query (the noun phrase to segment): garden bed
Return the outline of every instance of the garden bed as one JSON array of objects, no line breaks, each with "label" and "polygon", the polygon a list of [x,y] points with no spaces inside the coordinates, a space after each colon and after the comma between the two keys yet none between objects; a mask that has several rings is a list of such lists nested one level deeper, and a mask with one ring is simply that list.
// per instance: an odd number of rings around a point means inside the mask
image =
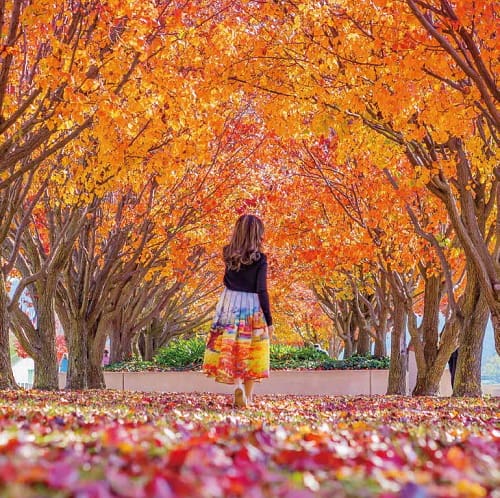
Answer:
[{"label": "garden bed", "polygon": [[[303,347],[272,343],[270,353],[271,376],[256,386],[256,392],[262,394],[335,395],[366,395],[385,394],[387,390],[389,358],[366,355],[355,355],[344,360],[331,359],[327,354],[312,347]],[[161,349],[151,362],[136,359],[111,365],[106,368],[104,374],[106,387],[112,389],[148,392],[167,392],[178,393],[203,392],[225,394],[232,392],[233,386],[217,383],[200,372],[205,346],[205,339],[201,337],[171,341],[167,347]],[[441,394],[447,396],[451,394],[449,373],[445,372],[441,384]],[[65,374],[60,375],[60,388],[65,387]],[[409,389],[413,377],[409,375],[407,384]]]},{"label": "garden bed", "polygon": [[[282,344],[271,344],[270,353],[270,370],[352,370],[375,369],[389,369],[389,358],[370,355],[354,355],[346,359],[338,359],[330,358],[326,352],[311,347],[297,346]],[[127,361],[115,363],[106,367],[105,371],[126,372],[146,372],[200,370],[202,365],[205,348],[205,339],[201,337],[195,337],[188,339],[177,339],[170,342],[167,346],[160,349],[155,356],[152,361],[146,361],[136,358]]]}]

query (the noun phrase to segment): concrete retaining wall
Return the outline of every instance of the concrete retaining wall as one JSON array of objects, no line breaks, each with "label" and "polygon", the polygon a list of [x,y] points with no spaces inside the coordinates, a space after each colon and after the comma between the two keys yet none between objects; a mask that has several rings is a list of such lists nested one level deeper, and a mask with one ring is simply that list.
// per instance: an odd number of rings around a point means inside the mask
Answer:
[{"label": "concrete retaining wall", "polygon": [[[388,370],[332,370],[326,371],[316,370],[272,371],[269,379],[257,384],[255,390],[256,394],[338,395],[374,395],[385,394],[387,388]],[[231,393],[234,386],[217,383],[200,372],[187,371],[183,372],[104,372],[107,389],[126,390],[148,392],[196,392]],[[448,371],[446,371],[441,383],[441,395],[447,396],[451,395],[451,390]],[[64,388],[67,374],[60,374],[60,387]]]}]

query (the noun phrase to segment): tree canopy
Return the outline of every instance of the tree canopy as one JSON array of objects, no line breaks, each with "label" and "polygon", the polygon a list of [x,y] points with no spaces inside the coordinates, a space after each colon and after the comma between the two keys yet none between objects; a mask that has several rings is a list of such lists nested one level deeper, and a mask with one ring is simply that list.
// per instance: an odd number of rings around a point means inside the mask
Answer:
[{"label": "tree canopy", "polygon": [[[0,10],[1,59],[0,64],[0,387],[14,386],[8,360],[8,333],[11,329],[36,361],[38,387],[56,387],[56,323],[61,322],[70,351],[69,385],[76,388],[101,386],[100,358],[107,337],[114,337],[113,358],[138,352],[138,341],[153,347],[152,337],[166,337],[202,323],[210,307],[210,294],[220,283],[220,253],[237,215],[247,212],[259,213],[266,225],[266,247],[270,257],[270,285],[277,316],[279,340],[320,340],[332,350],[386,352],[386,336],[391,335],[392,374],[390,392],[402,392],[406,327],[410,332],[419,367],[419,394],[433,394],[450,353],[460,345],[459,367],[455,395],[480,393],[478,356],[488,316],[492,318],[497,350],[500,355],[500,167],[498,163],[498,14],[495,3],[460,0],[260,1],[201,0],[193,2],[69,0],[63,2],[11,0],[3,3]],[[37,315],[34,322],[20,305],[22,293],[29,296]]]}]

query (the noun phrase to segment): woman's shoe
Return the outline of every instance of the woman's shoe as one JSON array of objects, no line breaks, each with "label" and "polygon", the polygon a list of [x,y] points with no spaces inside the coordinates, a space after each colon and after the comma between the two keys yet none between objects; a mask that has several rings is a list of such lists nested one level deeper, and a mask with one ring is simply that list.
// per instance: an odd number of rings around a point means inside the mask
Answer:
[{"label": "woman's shoe", "polygon": [[239,408],[246,408],[247,406],[247,402],[246,397],[244,391],[241,387],[237,387],[234,392],[234,407]]}]

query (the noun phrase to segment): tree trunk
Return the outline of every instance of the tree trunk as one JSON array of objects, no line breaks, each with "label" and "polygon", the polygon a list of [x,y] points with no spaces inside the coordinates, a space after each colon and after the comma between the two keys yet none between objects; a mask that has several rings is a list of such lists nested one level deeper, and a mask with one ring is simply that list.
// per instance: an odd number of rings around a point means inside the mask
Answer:
[{"label": "tree trunk", "polygon": [[430,385],[427,374],[420,374],[417,369],[417,374],[416,383],[412,391],[412,396],[437,396],[439,391],[439,382],[436,384]]},{"label": "tree trunk", "polygon": [[110,362],[113,363],[127,361],[133,357],[132,341],[133,335],[130,329],[130,324],[124,324],[120,317],[115,315],[108,323],[111,330],[110,339]]},{"label": "tree trunk", "polygon": [[88,326],[83,319],[77,321],[71,318],[69,330],[65,331],[68,348],[68,371],[66,389],[72,390],[93,389],[100,389],[105,388],[104,376],[102,369],[102,359],[106,338],[104,330],[110,323],[99,322],[103,331],[96,331],[88,330]]},{"label": "tree trunk", "polygon": [[141,356],[144,361],[152,361],[158,349],[157,342],[157,335],[153,331],[153,326],[149,326],[146,330],[143,330],[140,334],[138,338],[138,346]]},{"label": "tree trunk", "polygon": [[120,348],[123,360],[124,361],[126,361],[132,359],[134,355],[133,348],[133,335],[128,332],[130,331],[126,331],[122,336],[123,341]]},{"label": "tree trunk", "polygon": [[[106,337],[104,330],[98,331],[90,336],[89,337],[89,344],[87,350],[89,351],[88,366],[89,364],[88,373],[88,379],[87,384],[89,389],[105,389],[105,384],[102,363],[103,352],[105,347]],[[101,324],[101,329],[108,328],[102,322]]]},{"label": "tree trunk", "polygon": [[88,388],[87,380],[88,376],[88,365],[87,334],[85,329],[84,331],[83,321],[78,321],[71,318],[68,330],[64,330],[68,349],[68,371],[67,376],[66,389],[75,390],[82,390]]},{"label": "tree trunk", "polygon": [[37,353],[34,357],[34,388],[44,390],[56,390],[59,388],[58,383],[58,368],[56,346],[56,332],[54,302],[54,291],[50,290],[55,286],[55,281],[53,286],[51,283],[42,287],[37,304],[37,329],[38,333],[37,344],[38,344]]},{"label": "tree trunk", "polygon": [[406,395],[406,373],[407,369],[406,352],[405,324],[406,320],[405,305],[403,299],[394,293],[394,310],[393,329],[391,335],[391,351],[389,375],[387,395]]},{"label": "tree trunk", "polygon": [[493,327],[494,332],[495,348],[498,355],[500,356],[500,314],[497,315],[496,313],[491,313],[491,319]]},{"label": "tree trunk", "polygon": [[464,396],[479,397],[482,395],[481,384],[481,361],[485,331],[490,312],[488,305],[483,293],[480,289],[478,283],[478,294],[477,299],[474,304],[474,309],[473,313],[465,315],[465,322],[460,341],[455,379],[453,390],[453,396]]},{"label": "tree trunk", "polygon": [[94,347],[90,348],[91,354],[88,360],[88,367],[87,372],[88,374],[87,385],[89,389],[103,389],[106,387],[105,384],[102,366],[102,358],[104,346],[100,347],[95,343]]},{"label": "tree trunk", "polygon": [[438,354],[439,328],[439,309],[441,298],[441,275],[428,277],[425,284],[425,295],[430,297],[424,301],[424,309],[422,323],[422,335],[424,343],[423,347],[426,364],[430,365],[434,363]]},{"label": "tree trunk", "polygon": [[[412,340],[415,350],[415,356],[417,364],[417,375],[416,384],[412,392],[413,396],[434,396],[438,394],[439,390],[439,383],[447,361],[443,356],[437,365],[436,360],[438,355],[439,329],[439,308],[441,300],[441,293],[442,289],[441,276],[435,276],[427,277],[424,270],[423,277],[425,279],[424,302],[424,306],[422,323],[418,329],[412,335]],[[453,331],[450,337],[457,338],[459,332],[460,324],[454,316]],[[452,326],[451,322],[448,326]]]},{"label": "tree trunk", "polygon": [[131,336],[128,331],[121,328],[116,328],[114,326],[111,334],[110,359],[111,363],[126,361],[133,357],[132,348],[132,340]]},{"label": "tree trunk", "polygon": [[462,320],[455,316],[452,319],[448,320],[444,327],[441,337],[441,343],[439,347],[437,355],[433,363],[421,371],[417,371],[417,382],[412,394],[415,396],[435,396],[439,394],[440,383],[449,358],[451,354],[456,348],[458,341],[458,337],[462,326],[461,321]]},{"label": "tree trunk", "polygon": [[342,350],[342,342],[343,342],[339,337],[335,335],[331,335],[329,338],[328,345],[328,352],[330,357],[333,358],[337,358],[339,357]]},{"label": "tree trunk", "polygon": [[[467,281],[464,292],[457,303],[459,310],[460,316],[456,315],[446,323],[441,337],[440,344],[435,361],[428,365],[423,379],[417,378],[417,384],[413,392],[414,395],[434,395],[438,393],[441,379],[449,358],[458,345],[460,351],[465,343],[465,347],[460,366],[458,364],[454,387],[454,396],[481,396],[481,356],[483,340],[488,317],[488,309],[472,264],[467,262]],[[460,367],[461,373],[457,374]]]},{"label": "tree trunk", "polygon": [[155,340],[157,332],[158,327],[161,327],[159,323],[158,319],[154,318],[151,324],[139,334],[139,348],[141,352],[142,356],[145,361],[152,361],[154,355],[156,351],[155,344]]},{"label": "tree trunk", "polygon": [[386,337],[386,333],[384,333],[382,337],[378,335],[377,334],[377,338],[375,341],[374,355],[378,357],[383,357],[387,356]]},{"label": "tree trunk", "polygon": [[9,336],[10,324],[8,310],[7,312],[8,298],[3,273],[4,272],[0,271],[0,389],[17,389],[18,387],[15,381],[10,360],[10,353]]},{"label": "tree trunk", "polygon": [[43,390],[59,390],[58,375],[58,365],[55,347],[55,337],[54,339],[54,346],[45,341],[42,341],[42,347],[39,354],[35,355],[33,358],[35,367],[34,370],[34,377],[33,388]]},{"label": "tree trunk", "polygon": [[350,358],[353,354],[353,343],[351,337],[351,336],[348,332],[347,337],[343,338],[344,344],[343,359],[345,359]]},{"label": "tree trunk", "polygon": [[[481,191],[477,192],[473,188],[485,188],[474,177],[471,164],[464,148],[462,140],[453,136],[448,142],[451,151],[457,153],[457,172],[456,176],[459,194],[456,198],[449,184],[445,184],[440,188],[432,191],[445,203],[450,219],[466,255],[468,265],[474,267],[474,277],[477,281],[491,313],[495,337],[496,350],[500,355],[500,285],[498,243],[490,254],[488,238],[489,229],[486,225],[488,220],[488,211],[485,197]],[[500,184],[493,183],[495,189],[490,192],[491,199],[496,202],[497,216],[494,228],[498,229],[500,222],[499,207],[500,197]],[[477,380],[460,390],[465,395],[474,392],[478,393]],[[469,351],[465,353],[468,359],[463,361],[473,360],[469,355],[478,348],[477,344],[467,344]],[[474,372],[477,377],[477,365],[475,364]],[[495,172],[497,179],[499,174],[497,166]],[[472,270],[468,269],[466,273],[470,274]],[[459,354],[459,365],[462,363]]]},{"label": "tree trunk", "polygon": [[104,378],[103,370],[100,361],[97,365],[95,361],[89,364],[88,373],[88,389],[105,389],[106,387],[105,383]]},{"label": "tree trunk", "polygon": [[[379,294],[384,296],[379,298],[379,305],[380,305],[376,327],[374,355],[378,357],[383,357],[387,356],[387,346],[386,341],[387,335],[388,321],[390,309],[388,304],[387,293],[380,292]],[[386,278],[385,273],[382,273],[382,285],[383,289],[386,289]]]},{"label": "tree trunk", "polygon": [[122,361],[123,357],[121,350],[120,329],[113,321],[111,325],[110,342],[110,363],[116,363]]},{"label": "tree trunk", "polygon": [[370,345],[370,336],[368,330],[360,326],[357,347],[357,353],[361,355],[366,355],[370,354],[371,350]]}]

